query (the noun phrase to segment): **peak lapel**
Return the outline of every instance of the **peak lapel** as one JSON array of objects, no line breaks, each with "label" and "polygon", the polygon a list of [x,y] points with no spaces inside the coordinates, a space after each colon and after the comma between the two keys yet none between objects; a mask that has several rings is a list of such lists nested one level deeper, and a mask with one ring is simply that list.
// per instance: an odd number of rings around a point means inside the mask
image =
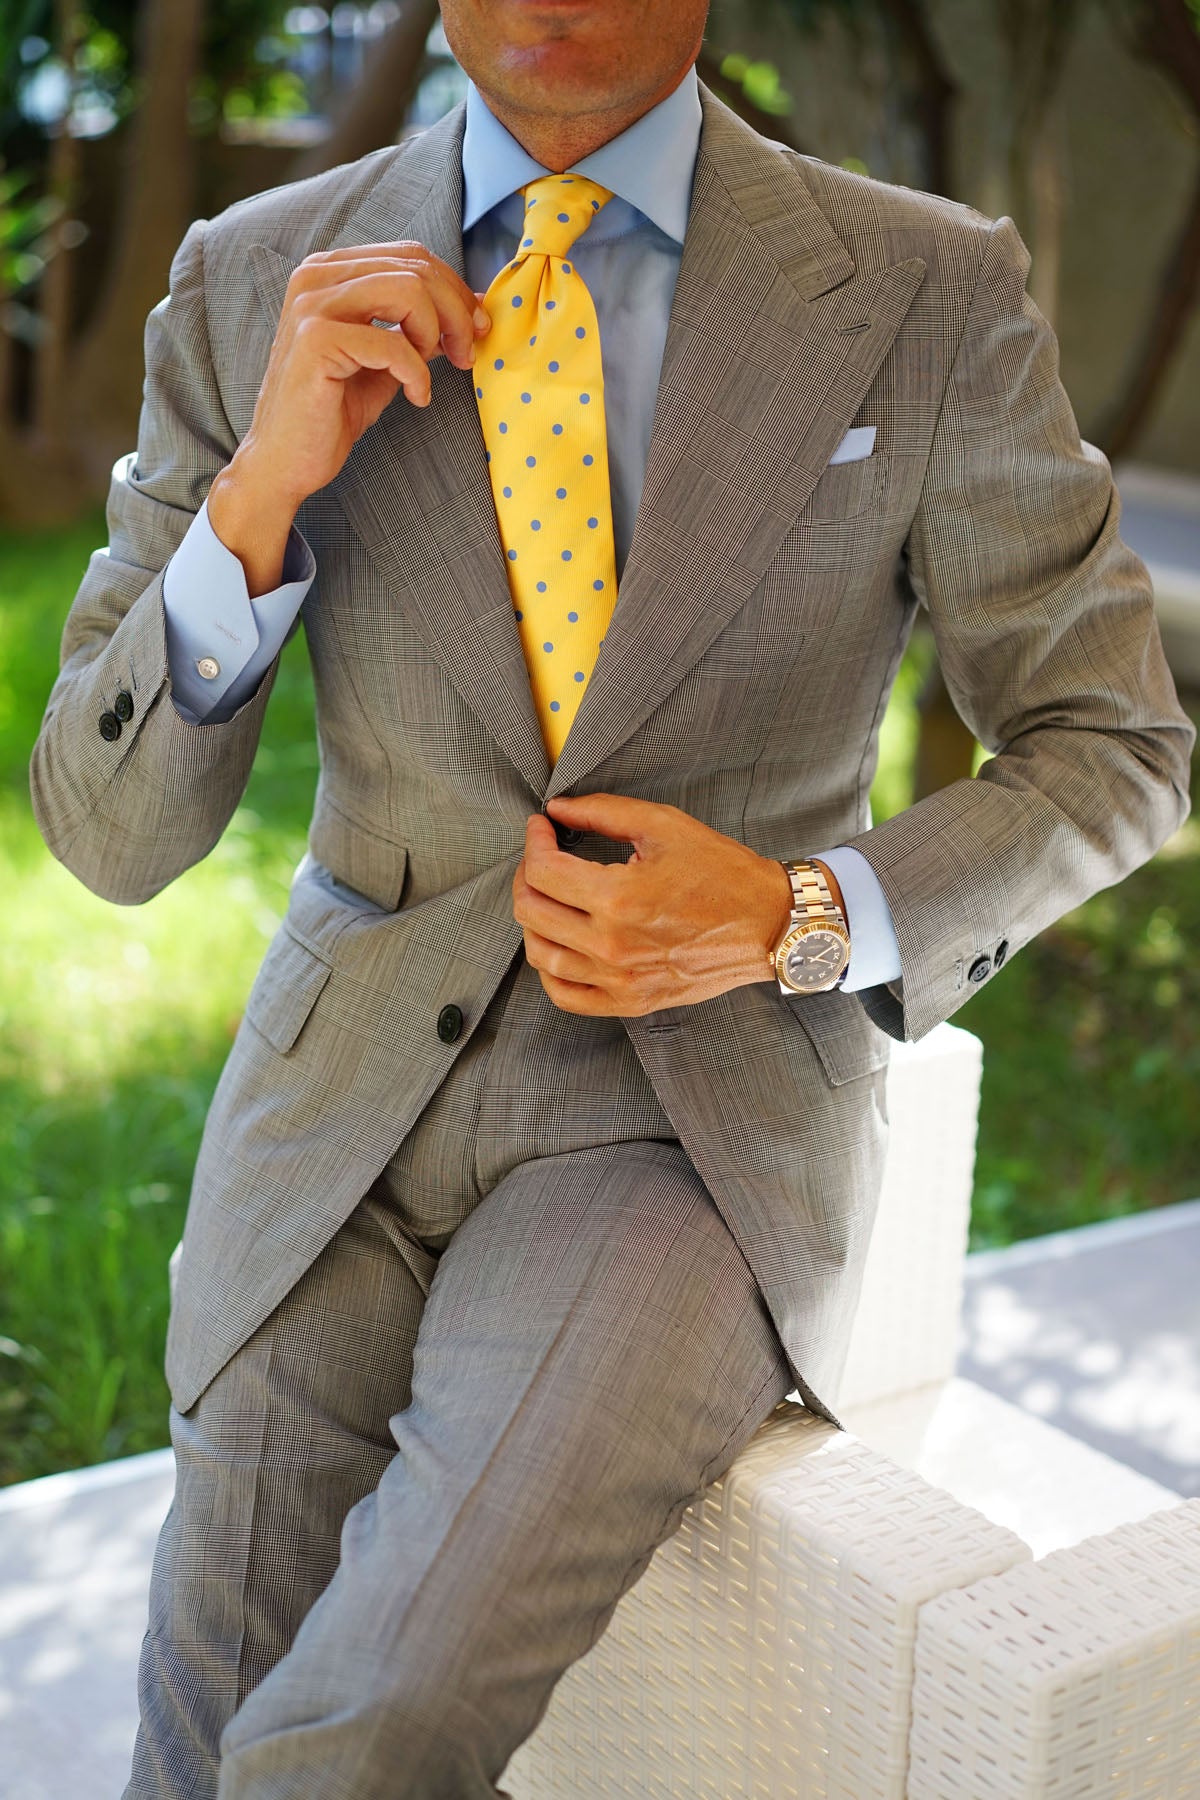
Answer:
[{"label": "peak lapel", "polygon": [[842,438],[903,320],[925,273],[921,260],[862,271],[815,204],[795,160],[762,140],[705,94],[705,117],[693,188],[692,211],[671,314],[641,503],[613,620],[550,784],[550,797],[583,781],[650,715],[749,597]]},{"label": "peak lapel", "polygon": [[[513,613],[470,376],[439,357],[431,364],[432,398],[427,409],[413,408],[400,394],[358,442],[329,489],[448,676],[524,777],[540,803],[550,770]],[[398,153],[365,199],[331,240],[331,247],[406,240],[423,244],[462,274],[461,153],[462,108]],[[250,252],[256,284],[272,319],[277,319],[292,267],[274,251],[260,244]]]}]

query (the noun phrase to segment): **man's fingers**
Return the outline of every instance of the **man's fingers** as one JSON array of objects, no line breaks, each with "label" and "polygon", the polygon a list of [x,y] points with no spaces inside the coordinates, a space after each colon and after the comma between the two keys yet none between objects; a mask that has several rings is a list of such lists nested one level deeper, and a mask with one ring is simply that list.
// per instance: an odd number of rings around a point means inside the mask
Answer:
[{"label": "man's fingers", "polygon": [[514,883],[514,918],[526,931],[533,931],[543,938],[581,952],[586,951],[590,919],[587,913],[550,897],[532,886],[520,871]]},{"label": "man's fingers", "polygon": [[525,879],[531,888],[585,914],[593,911],[612,881],[612,870],[607,866],[590,862],[560,850],[551,825],[541,814],[530,816],[527,826],[524,866]]},{"label": "man's fingers", "polygon": [[427,366],[419,352],[401,332],[391,332],[374,327],[313,316],[301,322],[297,337],[310,336],[316,356],[332,379],[348,380],[361,369],[386,370],[399,382],[411,403],[424,406],[430,399],[430,380]]},{"label": "man's fingers", "polygon": [[526,927],[524,933],[525,951],[528,962],[541,973],[548,973],[558,979],[590,986],[594,981],[596,971],[591,959]]},{"label": "man's fingers", "polygon": [[674,814],[676,809],[624,796],[600,792],[578,797],[559,796],[547,803],[547,809],[555,819],[572,827],[633,844],[639,852],[661,841],[667,814]]},{"label": "man's fingers", "polygon": [[490,323],[474,292],[453,270],[419,246],[396,246],[400,254],[380,254],[370,247],[322,253],[299,264],[289,283],[299,305],[304,299],[329,315],[366,320],[376,316],[399,323],[429,358],[443,350],[454,365],[466,368],[473,364],[475,340],[490,328]]}]

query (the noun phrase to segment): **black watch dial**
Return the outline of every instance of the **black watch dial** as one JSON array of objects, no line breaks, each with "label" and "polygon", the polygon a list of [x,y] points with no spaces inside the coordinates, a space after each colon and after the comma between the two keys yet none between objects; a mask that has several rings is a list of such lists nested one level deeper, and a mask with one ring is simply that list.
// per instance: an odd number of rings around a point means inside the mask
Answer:
[{"label": "black watch dial", "polygon": [[833,985],[847,961],[845,944],[840,936],[828,930],[816,930],[806,934],[802,942],[787,953],[784,964],[787,980],[800,991],[819,991]]}]

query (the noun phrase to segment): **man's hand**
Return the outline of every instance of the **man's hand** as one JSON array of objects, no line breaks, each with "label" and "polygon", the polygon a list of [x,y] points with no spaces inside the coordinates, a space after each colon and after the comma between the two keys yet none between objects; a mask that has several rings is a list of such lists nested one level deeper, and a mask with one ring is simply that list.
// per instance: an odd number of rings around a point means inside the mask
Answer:
[{"label": "man's hand", "polygon": [[[425,407],[432,395],[428,363],[442,353],[461,370],[474,365],[476,342],[491,326],[477,296],[449,266],[419,243],[397,243],[334,249],[305,257],[291,276],[252,422],[230,465],[215,478],[209,496],[209,519],[220,540],[242,560],[252,598],[278,584],[288,533],[301,502],[337,476],[355,443],[402,389],[410,404]],[[376,318],[390,322],[392,330],[370,323]]]},{"label": "man's hand", "polygon": [[792,889],[783,867],[673,807],[602,793],[549,801],[547,810],[560,823],[634,845],[632,858],[625,864],[597,864],[559,850],[551,821],[537,813],[528,820],[525,853],[513,882],[514,917],[524,930],[526,956],[553,1002],[568,1013],[634,1018],[668,1006],[696,1003],[737,986],[770,979],[769,954],[788,926]]}]

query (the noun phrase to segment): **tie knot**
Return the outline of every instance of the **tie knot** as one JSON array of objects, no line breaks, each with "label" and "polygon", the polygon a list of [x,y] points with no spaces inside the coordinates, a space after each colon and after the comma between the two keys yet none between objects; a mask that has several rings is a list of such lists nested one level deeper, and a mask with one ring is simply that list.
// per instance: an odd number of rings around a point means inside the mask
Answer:
[{"label": "tie knot", "polygon": [[610,191],[583,176],[568,174],[542,177],[523,187],[526,206],[524,225],[517,254],[539,254],[560,258],[568,255],[577,239],[612,196]]}]

